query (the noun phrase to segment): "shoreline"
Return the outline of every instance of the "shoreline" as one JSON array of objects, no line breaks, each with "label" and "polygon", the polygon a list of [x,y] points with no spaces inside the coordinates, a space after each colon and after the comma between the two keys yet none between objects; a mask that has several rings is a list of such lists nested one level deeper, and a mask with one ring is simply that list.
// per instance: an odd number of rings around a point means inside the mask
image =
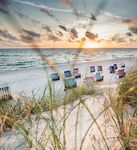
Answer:
[{"label": "shoreline", "polygon": [[137,56],[135,57],[130,57],[120,58],[106,59],[100,60],[86,61],[78,62],[77,60],[73,62],[65,63],[61,63],[53,65],[49,65],[45,66],[33,67],[35,68],[31,67],[30,68],[28,67],[21,68],[18,70],[8,71],[0,72],[0,75],[7,74],[11,73],[10,74],[17,72],[31,71],[35,70],[44,69],[44,70],[49,69],[52,67],[60,67],[70,65],[70,66],[73,65],[71,66],[76,65],[87,64],[91,63],[95,64],[96,63],[100,63],[106,61],[113,61],[117,60],[115,61],[123,60],[132,59],[136,59],[137,62]]},{"label": "shoreline", "polygon": [[[45,88],[46,88],[48,80],[49,79],[52,72],[57,72],[51,69],[53,68],[46,67],[46,69],[44,68],[30,69],[26,70],[18,71],[13,72],[4,74],[0,74],[0,78],[1,78],[0,84],[7,84],[11,88],[11,92],[14,93],[24,93],[28,96],[31,96],[32,98],[32,91],[35,93],[39,92],[38,93],[38,95],[41,95]],[[136,65],[137,59],[137,57],[132,58],[128,57],[130,58],[114,59],[102,61],[86,62],[88,63],[73,64],[67,65],[65,64],[57,67],[57,71],[63,76],[63,71],[67,70],[71,70],[76,67],[77,68],[79,68],[79,70],[81,73],[81,78],[77,79],[76,80],[78,84],[78,85],[83,84],[83,78],[84,80],[85,76],[89,76],[91,75],[95,76],[95,73],[90,73],[89,67],[94,64],[95,68],[100,65],[104,66],[103,67],[103,69],[102,73],[104,76],[104,81],[99,83],[99,84],[104,85],[114,84],[118,82],[117,75],[115,74],[110,74],[109,71],[109,66],[115,63],[116,63],[119,65],[121,63],[125,63],[126,66],[125,71],[128,72],[132,67]],[[61,80],[54,82],[53,83],[54,87],[55,85],[56,93],[61,93],[59,92],[60,90],[63,94],[64,92],[64,88],[63,81],[61,78]]]}]

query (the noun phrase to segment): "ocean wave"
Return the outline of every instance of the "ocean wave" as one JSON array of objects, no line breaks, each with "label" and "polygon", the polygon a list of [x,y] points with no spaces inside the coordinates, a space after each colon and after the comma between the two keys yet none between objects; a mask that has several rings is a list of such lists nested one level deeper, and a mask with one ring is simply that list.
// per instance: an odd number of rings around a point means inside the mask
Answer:
[{"label": "ocean wave", "polygon": [[[54,62],[55,65],[60,65],[78,63],[83,63],[93,61],[98,61],[105,60],[116,59],[132,57],[136,57],[137,55],[137,49],[96,49],[93,51],[88,50],[88,49],[79,51],[78,49],[43,49],[42,52],[44,56],[48,56],[48,59]],[[7,50],[2,49],[1,51],[0,49],[0,73],[5,72],[20,71],[20,70],[46,67],[50,66],[47,63],[42,61],[40,57],[34,51],[30,49],[14,49],[16,50],[6,49]]]}]

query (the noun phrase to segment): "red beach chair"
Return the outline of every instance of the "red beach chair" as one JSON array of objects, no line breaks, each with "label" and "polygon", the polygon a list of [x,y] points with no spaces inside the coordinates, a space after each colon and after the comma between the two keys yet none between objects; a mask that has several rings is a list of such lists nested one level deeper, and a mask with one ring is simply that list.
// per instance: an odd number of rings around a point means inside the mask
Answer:
[{"label": "red beach chair", "polygon": [[73,71],[73,76],[76,78],[81,78],[81,74],[78,69],[79,68],[74,68]]},{"label": "red beach chair", "polygon": [[119,79],[125,76],[126,73],[125,73],[124,69],[120,69],[119,71],[118,69],[118,73]]},{"label": "red beach chair", "polygon": [[102,66],[98,66],[97,69],[99,71],[103,71],[103,70]]}]

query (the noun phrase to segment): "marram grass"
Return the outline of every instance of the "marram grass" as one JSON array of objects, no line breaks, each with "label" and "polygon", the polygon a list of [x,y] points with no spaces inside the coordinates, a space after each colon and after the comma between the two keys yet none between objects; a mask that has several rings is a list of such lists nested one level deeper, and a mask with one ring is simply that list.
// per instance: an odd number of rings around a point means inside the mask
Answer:
[{"label": "marram grass", "polygon": [[[48,95],[45,95],[46,92],[43,93],[42,97],[37,100],[34,95],[32,99],[24,98],[20,98],[14,105],[6,103],[6,104],[2,103],[0,109],[0,118],[1,124],[0,128],[1,134],[8,130],[12,130],[12,132],[18,132],[21,138],[26,144],[26,149],[32,148],[37,150],[50,149],[63,150],[67,149],[67,142],[66,123],[69,117],[74,110],[77,109],[74,124],[75,124],[74,133],[75,137],[74,146],[74,150],[80,149],[84,149],[84,144],[90,130],[93,125],[96,124],[106,149],[111,149],[111,148],[98,122],[99,117],[103,115],[105,111],[110,117],[110,119],[113,124],[113,129],[117,136],[117,139],[120,144],[121,149],[127,149],[132,150],[136,149],[137,141],[137,123],[136,114],[137,110],[136,105],[137,70],[133,70],[120,82],[118,88],[114,94],[110,91],[106,98],[109,102],[108,105],[105,105],[103,110],[95,117],[86,103],[86,97],[83,95],[94,95],[92,96],[103,94],[97,91],[99,90],[93,85],[87,86],[86,85],[66,91],[64,96],[59,102],[55,94],[54,88],[50,82],[48,86],[49,91]],[[85,108],[89,114],[92,120],[90,124],[82,138],[81,143],[77,142],[79,137],[78,130],[79,114],[81,107]],[[133,113],[129,115],[127,112],[127,108],[131,102],[135,109],[131,109]],[[45,127],[41,131],[39,128],[41,121],[45,123]],[[60,114],[57,108],[61,106],[62,108],[63,114]],[[69,113],[67,110],[67,104],[72,104]],[[60,119],[58,122],[56,119],[55,114],[60,115]],[[35,123],[35,134],[32,134],[32,130],[34,127]],[[91,149],[95,149],[95,145],[93,144]],[[73,104],[77,99],[77,102],[74,106]],[[118,147],[114,147],[115,149]]]}]

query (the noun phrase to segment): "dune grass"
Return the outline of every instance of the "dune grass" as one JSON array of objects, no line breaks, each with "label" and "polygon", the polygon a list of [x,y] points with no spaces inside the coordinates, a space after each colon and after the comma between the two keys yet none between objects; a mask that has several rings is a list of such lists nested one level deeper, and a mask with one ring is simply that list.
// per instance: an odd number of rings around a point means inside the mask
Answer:
[{"label": "dune grass", "polygon": [[133,69],[129,71],[129,72],[124,79],[120,82],[119,89],[119,99],[121,99],[123,104],[129,104],[134,106],[137,107],[137,69]]},{"label": "dune grass", "polygon": [[[69,104],[73,102],[78,99],[84,95],[92,95],[96,93],[96,89],[95,89],[93,84],[87,87],[86,85],[71,89],[66,92],[64,97],[60,100],[55,96],[54,91],[54,86],[49,82],[48,88],[44,88],[46,89],[43,93],[42,97],[41,97],[38,99],[35,98],[35,95],[33,95],[33,97],[31,99],[26,97],[21,97],[14,103],[10,103],[1,101],[0,108],[0,118],[2,123],[1,126],[1,132],[8,129],[12,129],[13,128],[15,123],[21,121],[27,117],[33,115],[39,115],[44,112],[47,111],[51,111],[59,107],[60,106]],[[48,90],[48,94],[46,96],[46,90]]]},{"label": "dune grass", "polygon": [[[1,130],[1,134],[9,129],[13,132],[19,133],[20,137],[26,144],[26,148],[32,148],[38,150],[42,150],[46,148],[51,149],[61,150],[68,149],[67,144],[67,126],[66,124],[70,116],[76,109],[76,113],[74,121],[74,140],[74,149],[84,149],[84,145],[87,137],[91,131],[92,126],[96,125],[100,134],[105,149],[111,149],[105,134],[98,123],[98,119],[105,113],[109,116],[112,127],[113,126],[112,130],[115,132],[117,141],[121,149],[133,150],[136,149],[137,141],[137,121],[136,116],[137,108],[136,106],[137,70],[132,70],[126,77],[122,79],[116,91],[109,91],[108,94],[98,92],[99,89],[93,84],[89,85],[83,85],[77,88],[72,89],[66,91],[64,96],[60,101],[56,98],[54,88],[49,81],[48,89],[48,95],[45,95],[46,92],[43,93],[42,97],[37,100],[34,95],[32,99],[21,97],[15,104],[2,103],[0,109]],[[93,96],[100,95],[104,95],[109,103],[104,105],[104,109],[95,117],[89,107],[86,103],[87,97],[85,97],[90,95]],[[78,143],[79,134],[78,136],[78,128],[80,119],[79,117],[80,109],[85,108],[92,120],[89,126],[85,131],[84,135],[81,137],[81,141],[82,142]],[[68,112],[68,103],[72,107]],[[133,106],[130,109],[133,113],[129,113],[130,104]],[[41,124],[44,124],[44,128],[40,128]],[[92,147],[94,150],[96,145],[92,144]],[[61,108],[61,111],[57,110]],[[34,132],[31,132],[33,128]],[[117,144],[114,148],[116,148]]]},{"label": "dune grass", "polygon": [[111,119],[112,119],[115,126],[116,131],[118,135],[118,138],[124,150],[125,149],[132,150],[136,149],[137,145],[137,104],[137,69],[132,69],[126,76],[126,77],[121,80],[119,84],[118,88],[115,94],[112,94],[112,92],[109,92],[110,106],[111,110],[110,108],[109,111],[111,115]]}]

